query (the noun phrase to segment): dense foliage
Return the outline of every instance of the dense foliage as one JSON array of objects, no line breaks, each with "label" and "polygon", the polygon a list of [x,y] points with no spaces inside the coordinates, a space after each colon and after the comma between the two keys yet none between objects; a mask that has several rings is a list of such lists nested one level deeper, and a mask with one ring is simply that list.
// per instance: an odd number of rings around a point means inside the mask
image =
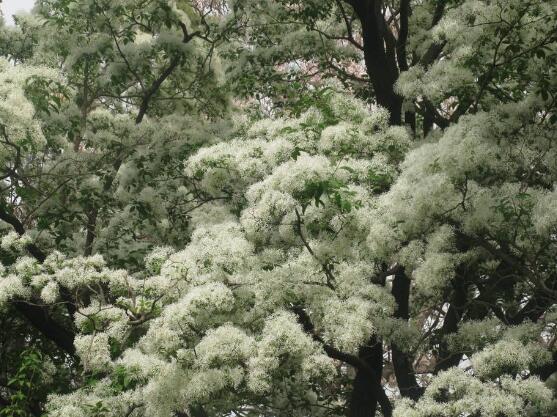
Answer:
[{"label": "dense foliage", "polygon": [[313,416],[388,417],[543,417],[557,414],[557,134],[557,1],[491,0],[116,0],[38,0],[32,13],[17,16],[15,27],[0,25],[0,416],[103,417]]}]

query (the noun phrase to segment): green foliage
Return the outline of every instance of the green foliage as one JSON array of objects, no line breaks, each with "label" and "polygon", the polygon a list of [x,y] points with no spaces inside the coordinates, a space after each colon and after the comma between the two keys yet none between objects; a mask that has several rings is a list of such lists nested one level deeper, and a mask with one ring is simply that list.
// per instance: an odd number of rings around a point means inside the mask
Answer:
[{"label": "green foliage", "polygon": [[325,127],[339,120],[335,117],[330,105],[331,95],[335,93],[333,87],[323,87],[325,88],[320,88],[315,91],[303,92],[302,94],[296,95],[296,98],[289,104],[289,110],[295,117],[299,117],[304,112],[313,107],[319,109],[324,118],[323,123]]},{"label": "green foliage", "polygon": [[51,111],[56,112],[60,111],[63,101],[70,99],[70,93],[69,88],[62,83],[51,79],[45,78],[35,75],[26,80],[24,89],[27,97],[33,104],[37,111],[42,111],[49,115]]},{"label": "green foliage", "polygon": [[42,352],[35,348],[29,348],[21,352],[19,365],[15,374],[7,381],[7,387],[10,393],[9,398],[9,404],[4,407],[0,410],[0,416],[5,417],[30,417],[34,415],[30,407],[34,402],[35,392],[43,377],[43,356]]},{"label": "green foliage", "polygon": [[86,404],[85,406],[88,412],[93,417],[106,417],[110,411],[108,407],[104,405],[102,401],[98,401],[94,403]]},{"label": "green foliage", "polygon": [[166,0],[39,0],[35,12],[18,18],[16,27],[0,26],[0,322],[3,332],[0,342],[0,417],[168,417],[179,416],[336,417],[344,415],[399,417],[522,417],[555,415],[555,394],[543,383],[556,371],[557,203],[556,2],[507,0],[404,1],[381,2],[301,0],[170,1]]},{"label": "green foliage", "polygon": [[115,367],[111,375],[111,387],[115,393],[119,393],[136,387],[139,382],[136,376],[131,373],[125,366],[120,365]]},{"label": "green foliage", "polygon": [[351,211],[353,207],[358,207],[360,203],[353,199],[355,193],[349,190],[343,181],[333,178],[321,181],[311,181],[306,183],[302,191],[294,195],[300,202],[302,206],[302,214],[305,213],[308,206],[313,203],[317,207],[326,206],[325,198],[340,210],[341,213],[347,213]]}]

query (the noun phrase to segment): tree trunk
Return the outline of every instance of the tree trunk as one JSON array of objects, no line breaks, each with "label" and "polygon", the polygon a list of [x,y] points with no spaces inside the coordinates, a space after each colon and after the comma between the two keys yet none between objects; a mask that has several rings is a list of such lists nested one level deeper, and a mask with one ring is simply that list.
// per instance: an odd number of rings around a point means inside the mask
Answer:
[{"label": "tree trunk", "polygon": [[[394,371],[399,389],[402,396],[410,398],[417,401],[423,393],[423,388],[418,385],[414,371],[412,358],[409,358],[407,354],[402,351],[393,343],[391,346]],[[396,318],[407,320],[409,319],[409,301],[411,281],[407,276],[403,268],[399,267],[395,273],[393,282],[392,293],[395,299],[397,306],[395,313]]]},{"label": "tree trunk", "polygon": [[405,118],[405,123],[410,129],[412,134],[412,138],[416,140],[416,113],[413,111],[407,111],[406,110],[404,120]]},{"label": "tree trunk", "polygon": [[[386,28],[381,9],[381,1],[369,0],[347,0],[352,6],[361,23],[362,29],[364,59],[367,73],[373,88],[377,104],[385,108],[390,112],[390,125],[402,125],[402,97],[395,93],[394,87],[399,75],[396,56],[392,48],[387,52],[385,34],[390,29]],[[398,50],[405,50],[405,45],[400,44]]]},{"label": "tree trunk", "polygon": [[[382,0],[345,0],[352,6],[361,24],[362,30],[364,59],[366,68],[377,103],[389,111],[389,122],[391,126],[399,126],[403,124],[402,115],[403,98],[395,92],[394,87],[399,75],[399,64],[402,70],[407,70],[406,57],[406,40],[408,29],[409,2],[403,2],[401,9],[401,32],[398,40],[393,42],[392,35],[383,18],[381,10]],[[383,363],[383,349],[382,342],[373,336],[368,344],[360,349],[359,358],[368,364],[374,371],[373,377],[361,369],[357,371],[353,384],[353,388],[348,416],[353,417],[374,417],[379,397],[372,387],[380,386]],[[390,416],[392,412],[389,401],[382,411],[384,416]]]},{"label": "tree trunk", "polygon": [[383,362],[383,350],[382,343],[372,336],[367,345],[362,347],[359,352],[359,358],[367,363],[371,368],[375,370],[375,381],[365,370],[357,370],[355,378],[353,382],[353,388],[350,402],[349,417],[374,417],[377,407],[378,399],[374,393],[374,386],[381,383],[381,378]]},{"label": "tree trunk", "polygon": [[453,291],[451,298],[451,303],[446,313],[443,321],[443,325],[439,332],[440,339],[439,343],[438,360],[434,372],[435,374],[458,365],[462,357],[462,353],[454,353],[450,351],[446,338],[448,335],[456,333],[458,329],[458,325],[462,318],[467,301],[467,297],[466,283],[463,278],[466,273],[458,274],[454,282]]}]

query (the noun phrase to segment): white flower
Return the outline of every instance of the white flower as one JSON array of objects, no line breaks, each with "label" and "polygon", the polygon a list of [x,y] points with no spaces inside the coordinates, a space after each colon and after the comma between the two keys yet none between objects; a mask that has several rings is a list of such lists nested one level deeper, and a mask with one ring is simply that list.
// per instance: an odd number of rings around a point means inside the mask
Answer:
[{"label": "white flower", "polygon": [[58,284],[54,281],[49,281],[43,288],[40,295],[42,300],[46,303],[49,304],[56,302],[59,296],[59,288]]},{"label": "white flower", "polygon": [[74,340],[74,345],[76,349],[76,352],[81,359],[83,365],[86,370],[107,370],[107,365],[111,362],[108,335],[104,333],[97,333],[92,335],[78,335]]}]

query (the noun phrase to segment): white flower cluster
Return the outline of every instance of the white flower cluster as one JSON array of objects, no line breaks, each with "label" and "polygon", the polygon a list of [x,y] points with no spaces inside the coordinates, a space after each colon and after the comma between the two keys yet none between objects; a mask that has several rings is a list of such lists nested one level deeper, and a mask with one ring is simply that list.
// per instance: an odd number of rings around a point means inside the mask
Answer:
[{"label": "white flower cluster", "polygon": [[333,298],[327,301],[327,307],[322,320],[322,324],[324,328],[324,336],[326,340],[339,349],[351,353],[357,353],[359,347],[364,346],[374,331],[372,317],[371,313],[372,307],[370,303],[356,297],[343,300]]},{"label": "white flower cluster", "polygon": [[224,365],[233,365],[238,363],[244,363],[251,357],[254,352],[254,340],[243,331],[231,325],[226,324],[213,330],[209,331],[203,339],[196,345],[196,352],[198,356],[196,365],[203,368],[220,367]]},{"label": "white flower cluster", "polygon": [[[330,375],[332,363],[330,359],[323,357],[316,345],[302,329],[294,315],[280,310],[270,317],[266,322],[259,341],[256,346],[256,355],[249,360],[249,373],[248,386],[254,393],[265,393],[272,389],[273,376],[287,372],[305,372],[305,378],[320,374]],[[300,377],[304,378],[303,373]]]},{"label": "white flower cluster", "polygon": [[[463,117],[459,123],[447,129],[438,141],[425,144],[409,152],[402,166],[402,173],[388,192],[381,196],[371,217],[367,242],[370,250],[380,258],[400,262],[408,267],[414,278],[417,288],[429,297],[439,296],[455,276],[455,268],[465,262],[489,261],[489,256],[473,250],[466,252],[451,245],[434,245],[430,241],[435,234],[451,236],[450,230],[456,225],[469,236],[479,236],[480,241],[505,236],[505,230],[517,229],[513,246],[525,253],[533,253],[551,244],[551,237],[554,232],[554,191],[541,189],[537,184],[553,181],[556,170],[548,155],[556,156],[554,149],[547,146],[547,141],[552,135],[548,128],[534,125],[537,105],[535,99],[529,98],[523,102],[495,107],[491,111]],[[515,176],[517,172],[531,173],[531,184]]]},{"label": "white flower cluster", "polygon": [[4,137],[10,144],[0,144],[0,161],[5,162],[7,158],[14,157],[14,146],[21,150],[24,149],[28,151],[37,150],[43,147],[47,143],[38,120],[34,118],[35,114],[35,109],[33,105],[27,98],[24,91],[26,82],[33,77],[40,77],[44,79],[56,80],[58,76],[53,70],[46,68],[20,66],[14,67],[3,58],[0,62],[0,125],[4,133]]},{"label": "white flower cluster", "polygon": [[485,379],[495,378],[501,375],[506,374],[513,376],[525,372],[533,366],[540,367],[551,360],[550,353],[544,349],[540,351],[534,343],[532,346],[526,346],[519,342],[514,340],[503,340],[485,348],[471,357],[471,361],[476,375],[480,378]]},{"label": "white flower cluster", "polygon": [[199,332],[209,329],[216,323],[224,322],[226,315],[234,309],[234,295],[231,290],[222,283],[214,282],[192,288],[183,298],[165,308],[161,316],[153,321],[141,343],[146,350],[152,353],[156,353],[162,350],[169,352],[176,352],[182,345],[183,340],[195,341],[198,336]]},{"label": "white flower cluster", "polygon": [[[476,82],[482,74],[486,75],[485,68],[505,62],[512,49],[506,50],[499,43],[501,33],[512,27],[515,38],[520,39],[525,51],[537,47],[539,41],[547,35],[546,28],[539,30],[530,30],[541,17],[555,15],[555,5],[548,2],[532,7],[524,7],[524,3],[519,0],[476,1],[472,0],[459,3],[458,7],[446,9],[441,18],[434,27],[430,27],[435,13],[431,4],[425,3],[416,4],[410,19],[412,30],[410,35],[408,48],[416,57],[423,57],[407,71],[402,72],[396,84],[397,92],[411,101],[425,99],[449,107],[454,97],[476,97],[485,96],[486,91],[481,82]],[[434,45],[442,47],[441,59],[431,60],[426,51]],[[516,88],[518,80],[514,77],[508,77],[500,85],[511,89]],[[539,66],[537,59],[531,59],[526,70],[533,74]],[[498,97],[487,101],[499,102]]]},{"label": "white flower cluster", "polygon": [[224,142],[201,150],[189,160],[186,170],[186,174],[200,181],[200,185],[204,191],[214,196],[220,196],[223,192],[236,193],[242,193],[248,185],[264,178],[274,166],[289,159],[295,146],[285,140],[268,141],[261,139],[247,141],[239,139],[229,142]]},{"label": "white flower cluster", "polygon": [[91,335],[85,335],[77,336],[74,342],[76,352],[81,359],[85,370],[106,370],[107,365],[111,362],[110,354],[109,341],[108,335],[104,333],[99,333]]},{"label": "white flower cluster", "polygon": [[244,236],[238,223],[231,221],[226,221],[220,224],[200,226],[193,232],[190,243],[185,249],[170,256],[161,266],[160,275],[168,279],[185,280],[199,284],[206,282],[225,279],[230,275],[244,270],[250,263],[249,256],[253,254],[253,246]]},{"label": "white flower cluster", "polygon": [[6,251],[13,251],[19,253],[25,250],[26,246],[33,242],[30,236],[26,234],[20,235],[13,231],[9,231],[6,235],[2,236],[0,244],[1,248]]},{"label": "white flower cluster", "polygon": [[552,394],[550,389],[536,377],[525,379],[514,379],[506,376],[501,378],[499,384],[490,381],[483,382],[459,368],[453,368],[436,376],[427,387],[424,395],[416,404],[408,400],[403,400],[398,403],[393,414],[394,417],[424,417],[466,415],[478,415],[494,417],[501,415],[516,417],[524,417],[528,415],[545,415],[552,407]]},{"label": "white flower cluster", "polygon": [[167,259],[174,253],[173,249],[169,247],[157,247],[146,256],[145,261],[145,266],[149,274],[156,275],[160,273],[162,266]]},{"label": "white flower cluster", "polygon": [[[410,321],[394,318],[395,302],[380,277],[385,265],[401,264],[412,281],[411,295],[418,308],[444,307],[443,296],[459,278],[461,264],[481,265],[484,272],[499,268],[485,246],[463,250],[457,243],[458,233],[469,233],[472,237],[497,236],[511,224],[525,228],[514,243],[526,247],[526,235],[541,249],[553,227],[551,191],[528,190],[528,196],[520,195],[525,186],[511,174],[531,167],[534,161],[544,161],[547,169],[530,172],[534,177],[550,170],[546,138],[533,129],[524,137],[513,137],[504,123],[497,122],[507,113],[527,121],[527,105],[514,105],[463,118],[456,127],[447,129],[439,141],[425,144],[413,151],[399,164],[410,145],[404,129],[387,128],[387,113],[378,109],[371,110],[363,103],[333,94],[329,99],[327,117],[318,109],[311,109],[296,119],[265,120],[245,129],[236,139],[203,148],[185,162],[185,174],[193,189],[178,189],[181,196],[219,199],[191,213],[191,239],[181,251],[158,246],[145,257],[145,270],[135,275],[108,269],[100,256],[66,259],[53,253],[42,266],[22,258],[13,269],[31,281],[45,303],[57,301],[61,287],[93,290],[92,301],[74,317],[80,333],[75,346],[87,370],[106,369],[114,372],[122,366],[138,383],[126,392],[128,404],[140,397],[143,406],[138,415],[165,417],[208,401],[224,413],[242,397],[284,405],[285,398],[311,397],[315,386],[326,386],[342,369],[326,355],[317,340],[354,355],[374,334],[409,351],[418,348],[425,325],[423,315]],[[489,320],[468,323],[446,340],[450,349],[469,355],[472,370],[451,369],[434,377],[420,402],[400,401],[395,416],[517,415],[516,409],[547,410],[548,390],[533,392],[539,381],[519,379],[524,372],[548,359],[548,351],[536,342],[543,330],[538,326],[499,327]],[[120,394],[95,388],[94,393],[81,390],[62,407],[59,397],[50,402],[70,414],[81,409],[78,402],[96,400],[112,404]],[[120,171],[120,187],[134,187],[135,164]],[[8,298],[25,294],[27,286],[21,281],[9,282]],[[155,187],[138,187],[137,192],[145,202],[153,199]],[[300,307],[312,321],[314,336],[301,326]],[[521,216],[531,221],[517,222],[515,207],[522,207]],[[128,338],[131,326],[141,335],[137,341]],[[497,141],[508,136],[508,145]],[[296,382],[282,387],[285,380]]]},{"label": "white flower cluster", "polygon": [[17,297],[28,298],[31,294],[31,290],[23,284],[22,280],[16,275],[11,274],[0,278],[0,308],[4,308],[9,301]]}]

